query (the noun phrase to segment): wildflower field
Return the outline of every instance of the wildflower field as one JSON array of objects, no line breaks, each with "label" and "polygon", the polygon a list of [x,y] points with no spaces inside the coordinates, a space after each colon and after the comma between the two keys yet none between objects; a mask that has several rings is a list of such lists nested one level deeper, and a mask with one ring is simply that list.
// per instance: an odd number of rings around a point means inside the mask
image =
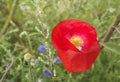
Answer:
[{"label": "wildflower field", "polygon": [[0,82],[120,82],[120,0],[0,0]]}]

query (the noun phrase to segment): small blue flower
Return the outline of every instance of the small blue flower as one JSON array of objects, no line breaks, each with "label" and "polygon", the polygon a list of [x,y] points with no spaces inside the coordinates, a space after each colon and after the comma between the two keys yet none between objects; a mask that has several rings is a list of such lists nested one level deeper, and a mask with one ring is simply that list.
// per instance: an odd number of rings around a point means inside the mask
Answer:
[{"label": "small blue flower", "polygon": [[42,52],[46,52],[46,46],[42,45],[41,44],[38,48],[38,51],[44,53]]},{"label": "small blue flower", "polygon": [[51,75],[51,74],[48,70],[44,70],[43,72],[46,77],[50,77]]},{"label": "small blue flower", "polygon": [[53,63],[61,63],[61,61],[59,57],[56,57],[53,61]]}]

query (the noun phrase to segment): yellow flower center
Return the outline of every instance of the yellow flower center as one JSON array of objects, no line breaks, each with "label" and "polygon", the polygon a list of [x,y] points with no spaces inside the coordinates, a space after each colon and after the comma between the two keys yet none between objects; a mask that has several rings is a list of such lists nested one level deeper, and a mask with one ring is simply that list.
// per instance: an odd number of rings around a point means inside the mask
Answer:
[{"label": "yellow flower center", "polygon": [[82,45],[82,41],[81,37],[77,36],[73,36],[70,38],[70,42],[73,44],[77,47],[78,47]]}]

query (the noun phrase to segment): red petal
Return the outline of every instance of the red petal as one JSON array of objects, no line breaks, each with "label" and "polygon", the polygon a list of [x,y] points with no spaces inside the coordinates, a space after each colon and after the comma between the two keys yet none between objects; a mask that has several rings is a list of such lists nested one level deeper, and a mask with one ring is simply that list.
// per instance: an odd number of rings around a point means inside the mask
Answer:
[{"label": "red petal", "polygon": [[69,24],[67,27],[67,25],[60,27],[59,25],[59,28],[69,29],[69,33],[65,35],[68,35],[66,36],[70,38],[75,35],[79,36],[83,39],[83,43],[84,43],[82,46],[83,49],[89,49],[89,47],[91,47],[96,40],[97,35],[96,32],[95,28],[94,28],[89,24],[85,22],[78,20],[73,19],[65,21],[65,23],[66,25],[66,22],[69,22],[67,24]]},{"label": "red petal", "polygon": [[99,54],[100,50],[100,46],[99,42],[96,41],[93,45],[88,51],[85,51],[84,50],[85,54],[89,54],[87,57],[88,62],[89,62],[88,66],[90,67],[95,61],[97,57]]},{"label": "red petal", "polygon": [[55,27],[52,32],[52,42],[54,46],[56,49],[65,51],[69,49],[71,49],[77,51],[79,50],[74,46],[74,45],[69,42],[71,41],[67,41],[69,40],[65,37],[65,33],[66,34],[68,30],[63,29],[59,28],[59,25]]},{"label": "red petal", "polygon": [[69,50],[65,52],[61,51],[58,51],[58,55],[62,62],[67,71],[72,72],[82,72],[88,70],[90,68],[91,68],[92,65],[95,61],[97,57],[100,50],[100,46],[98,42],[96,42],[87,53],[76,52],[71,50]]},{"label": "red petal", "polygon": [[80,52],[76,52],[71,50],[67,50],[66,52],[60,51],[58,51],[58,56],[62,62],[67,71],[71,72],[74,71],[70,69],[72,69],[72,61],[73,63],[72,59]]},{"label": "red petal", "polygon": [[94,41],[92,40],[96,40],[96,30],[89,24],[85,22],[79,20],[73,19],[69,19],[71,20],[66,20],[62,21],[55,26],[52,32],[52,42],[55,48],[59,50],[59,49],[62,50],[66,51],[68,49],[72,49],[77,50],[74,45],[70,43],[71,42],[67,40],[74,35],[77,35],[83,38],[84,44],[82,47],[86,49],[88,48],[88,49],[90,48]]}]

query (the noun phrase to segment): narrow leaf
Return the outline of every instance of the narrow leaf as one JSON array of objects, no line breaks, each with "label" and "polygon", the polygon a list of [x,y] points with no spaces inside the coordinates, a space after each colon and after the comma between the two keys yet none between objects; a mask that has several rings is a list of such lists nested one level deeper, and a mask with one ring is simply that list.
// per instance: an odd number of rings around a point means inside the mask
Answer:
[{"label": "narrow leaf", "polygon": [[108,42],[106,43],[101,43],[101,45],[105,47],[107,49],[108,49],[117,54],[120,54],[120,45],[119,45],[112,43]]}]

